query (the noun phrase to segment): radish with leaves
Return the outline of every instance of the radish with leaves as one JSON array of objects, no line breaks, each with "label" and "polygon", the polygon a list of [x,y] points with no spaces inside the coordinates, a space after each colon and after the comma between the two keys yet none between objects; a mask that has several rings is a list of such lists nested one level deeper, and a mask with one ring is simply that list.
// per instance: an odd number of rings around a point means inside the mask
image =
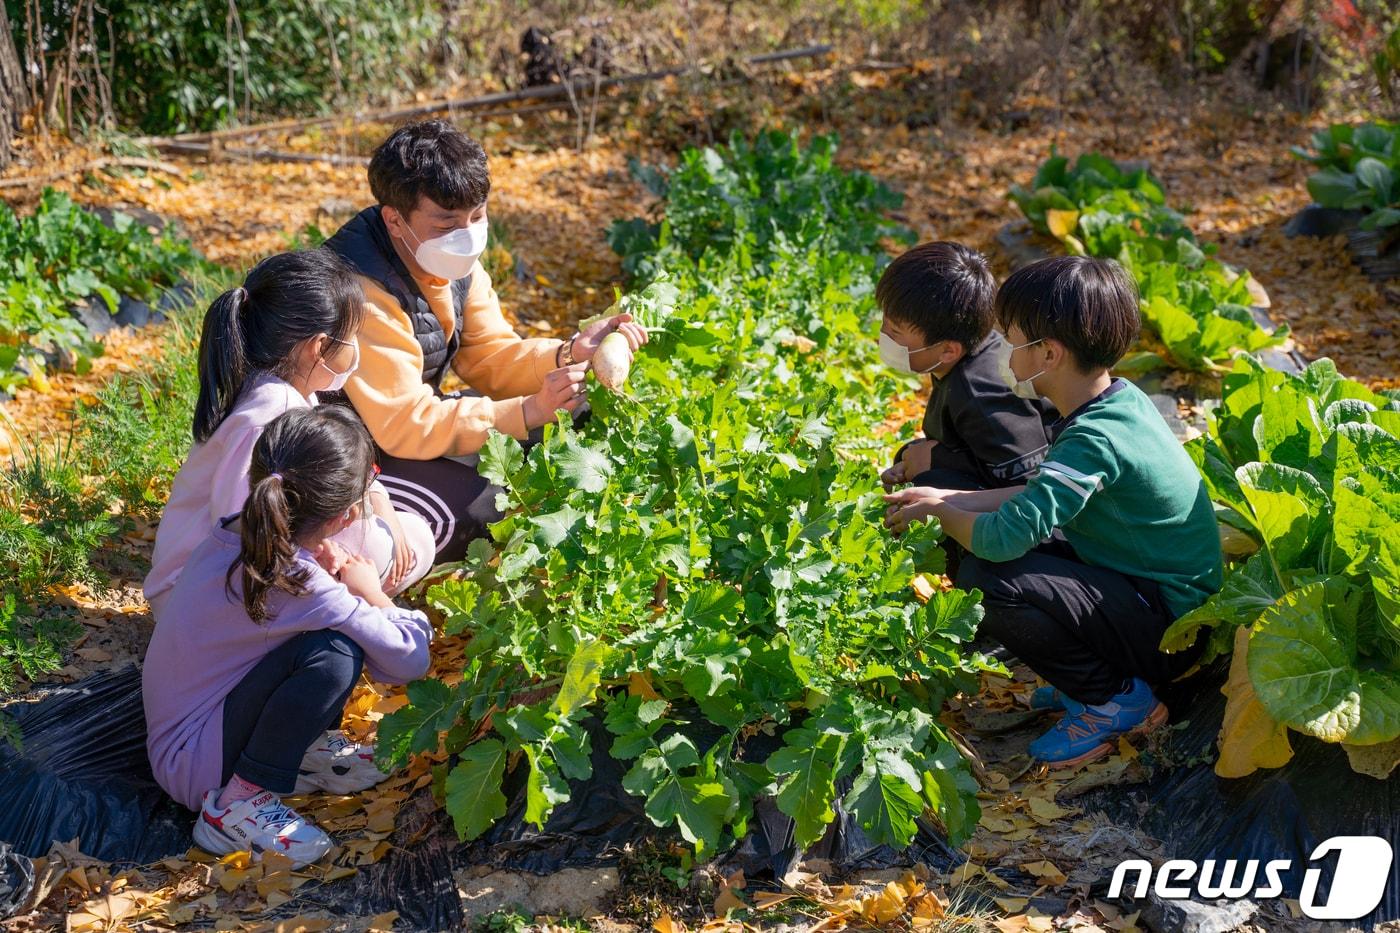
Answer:
[{"label": "radish with leaves", "polygon": [[622,333],[614,332],[604,338],[592,359],[592,368],[600,384],[611,391],[619,391],[625,383],[632,361],[632,353],[626,337]]}]

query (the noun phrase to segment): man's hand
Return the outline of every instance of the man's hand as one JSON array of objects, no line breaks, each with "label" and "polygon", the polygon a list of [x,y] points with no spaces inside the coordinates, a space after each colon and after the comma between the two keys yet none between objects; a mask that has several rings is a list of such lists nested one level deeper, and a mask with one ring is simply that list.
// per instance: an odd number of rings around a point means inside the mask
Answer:
[{"label": "man's hand", "polygon": [[885,495],[885,501],[890,504],[887,508],[884,522],[886,527],[897,536],[907,529],[910,524],[936,516],[951,492],[930,487],[910,487]]},{"label": "man's hand", "polygon": [[648,335],[646,330],[634,322],[631,314],[623,313],[591,323],[583,328],[574,339],[573,356],[575,360],[580,362],[590,360],[605,337],[615,331],[623,333],[627,338],[630,350],[635,353],[639,347],[648,342]]},{"label": "man's hand", "polygon": [[555,411],[562,408],[572,414],[586,398],[585,384],[587,365],[584,361],[569,366],[554,370],[546,375],[542,389],[538,393],[526,397],[523,403],[523,412],[526,429],[532,429],[553,420]]}]

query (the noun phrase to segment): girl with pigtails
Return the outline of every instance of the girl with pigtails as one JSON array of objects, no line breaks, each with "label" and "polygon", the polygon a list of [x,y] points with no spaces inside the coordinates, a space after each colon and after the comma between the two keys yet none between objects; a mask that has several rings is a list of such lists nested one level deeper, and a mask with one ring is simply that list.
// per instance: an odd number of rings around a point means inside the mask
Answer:
[{"label": "girl with pigtails", "polygon": [[[221,519],[239,512],[249,492],[248,472],[251,452],[262,430],[273,418],[289,410],[315,405],[317,392],[338,391],[357,367],[359,356],[357,336],[364,315],[364,297],[353,271],[332,252],[317,249],[275,255],[254,266],[241,287],[223,293],[210,307],[204,318],[198,360],[200,389],[193,422],[194,446],[176,478],[157,532],[151,570],[144,583],[145,595],[159,624],[169,611],[170,596],[186,560]],[[377,481],[371,489],[370,508],[363,519],[336,535],[325,551],[333,569],[349,555],[358,554],[374,562],[390,595],[400,592],[429,572],[435,554],[433,536],[425,521],[415,513],[395,511],[384,488]]]},{"label": "girl with pigtails", "polygon": [[171,796],[198,812],[194,841],[210,853],[276,851],[300,867],[322,858],[333,846],[325,833],[281,802],[282,795],[324,789],[350,794],[382,781],[370,748],[347,743],[333,747],[324,740],[328,731],[337,734],[347,700],[364,667],[377,682],[403,683],[426,674],[433,628],[423,612],[396,607],[385,592],[378,567],[362,553],[330,557],[331,542],[359,523],[376,474],[374,450],[369,435],[353,414],[337,406],[298,406],[266,423],[251,446],[246,498],[237,514],[225,516],[189,555],[156,626],[142,670],[148,753],[156,779]]}]

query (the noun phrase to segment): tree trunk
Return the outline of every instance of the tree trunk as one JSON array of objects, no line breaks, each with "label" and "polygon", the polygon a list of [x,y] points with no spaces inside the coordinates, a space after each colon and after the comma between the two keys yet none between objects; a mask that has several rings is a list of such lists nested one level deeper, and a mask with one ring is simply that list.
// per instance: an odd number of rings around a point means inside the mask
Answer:
[{"label": "tree trunk", "polygon": [[13,153],[13,141],[21,126],[21,122],[30,105],[24,69],[18,55],[11,26],[4,4],[0,4],[0,171],[9,166]]}]

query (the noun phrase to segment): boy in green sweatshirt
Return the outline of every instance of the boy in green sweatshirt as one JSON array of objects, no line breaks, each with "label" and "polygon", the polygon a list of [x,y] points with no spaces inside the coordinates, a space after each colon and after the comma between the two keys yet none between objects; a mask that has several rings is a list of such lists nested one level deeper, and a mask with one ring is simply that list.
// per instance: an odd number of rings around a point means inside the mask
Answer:
[{"label": "boy in green sweatshirt", "polygon": [[1046,397],[1060,414],[1045,461],[1024,486],[974,492],[912,487],[890,494],[886,524],[897,534],[913,521],[936,516],[948,534],[971,551],[958,570],[957,585],[983,591],[986,614],[982,627],[1049,683],[1033,694],[1032,707],[1067,712],[1051,730],[1031,743],[1031,756],[1055,766],[1077,765],[1110,753],[1119,735],[1144,733],[1166,721],[1167,712],[1150,687],[1180,675],[1195,661],[1200,649],[1168,656],[1158,648],[1162,634],[1176,618],[1200,605],[1221,584],[1222,554],[1211,502],[1198,472],[1150,400],[1138,388],[1108,372],[1137,338],[1140,326],[1135,285],[1117,262],[1081,257],[1058,257],[1028,265],[1008,278],[997,295],[996,313],[1008,340],[1002,373],[1017,395]]}]

